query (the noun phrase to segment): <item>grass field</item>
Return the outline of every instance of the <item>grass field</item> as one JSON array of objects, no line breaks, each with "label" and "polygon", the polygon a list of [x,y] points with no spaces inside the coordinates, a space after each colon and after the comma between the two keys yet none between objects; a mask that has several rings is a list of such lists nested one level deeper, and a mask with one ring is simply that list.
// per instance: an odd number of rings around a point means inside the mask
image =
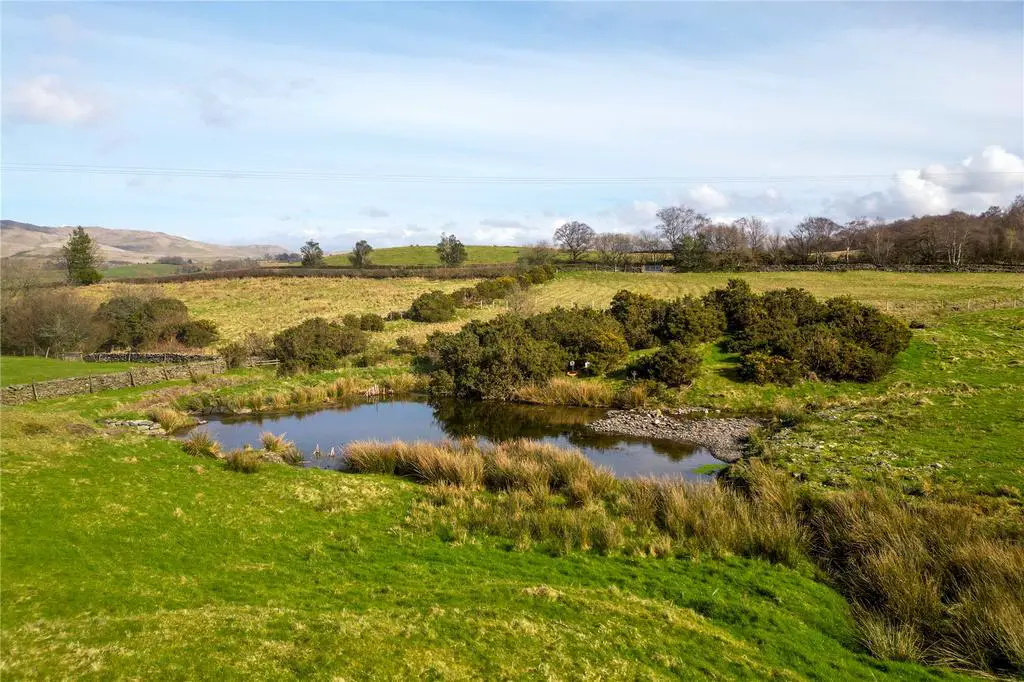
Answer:
[{"label": "grass field", "polygon": [[162,276],[175,274],[178,270],[176,265],[156,263],[143,263],[145,264],[122,265],[105,268],[100,271],[106,279],[137,278]]},{"label": "grass field", "polygon": [[[10,678],[124,678],[733,679],[955,679],[956,673],[870,658],[858,642],[847,603],[808,566],[794,569],[738,557],[673,559],[574,552],[556,558],[539,549],[521,550],[509,539],[451,529],[426,532],[412,516],[424,503],[424,488],[395,478],[268,466],[251,475],[227,471],[219,462],[189,458],[174,441],[99,430],[98,417],[146,413],[144,407],[194,391],[236,396],[333,382],[339,375],[374,379],[408,370],[394,365],[278,379],[265,370],[237,370],[193,386],[184,382],[0,408],[3,523],[1,672]],[[965,502],[1018,521],[1024,504],[1024,463],[1018,450],[1024,433],[1024,309],[987,309],[1024,299],[1019,275],[940,275],[763,273],[743,275],[756,290],[800,285],[820,296],[849,294],[906,316],[927,318],[893,372],[874,385],[806,383],[791,387],[759,387],[734,380],[735,359],[709,343],[702,376],[678,397],[687,404],[798,415],[791,425],[767,439],[768,460],[814,487],[835,488],[878,482],[894,483],[911,496],[964,495]],[[423,290],[464,286],[465,282],[329,280],[222,280],[160,285],[161,292],[184,299],[194,316],[214,318],[230,338],[251,330],[270,332],[310,316],[401,309]],[[728,274],[636,275],[567,274],[527,292],[527,304],[539,309],[574,303],[604,305],[620,287],[671,297],[721,285]],[[441,326],[396,321],[377,339],[458,327],[463,320]],[[97,300],[123,289],[115,284],[87,288]],[[463,312],[466,317],[496,315],[496,308]]]},{"label": "grass field", "polygon": [[539,307],[583,305],[606,307],[617,290],[625,289],[662,298],[672,298],[689,294],[700,295],[712,288],[723,286],[731,277],[745,279],[755,291],[791,287],[804,288],[819,297],[847,295],[893,313],[909,315],[941,311],[945,304],[959,304],[966,310],[967,300],[975,307],[989,306],[994,302],[1024,305],[1024,277],[1016,273],[906,273],[850,271],[827,273],[802,272],[750,273],[642,273],[581,272],[561,273],[554,282],[530,292]]},{"label": "grass field", "polygon": [[190,459],[175,442],[126,434],[102,435],[92,419],[144,395],[140,388],[3,410],[3,673],[13,679],[75,678],[480,679],[954,679],[953,674],[869,658],[857,645],[845,602],[834,592],[802,572],[738,558],[682,560],[573,554],[556,558],[537,551],[513,551],[501,540],[469,538],[456,543],[411,527],[405,516],[421,491],[398,479],[268,466],[252,476],[228,471],[215,461]]},{"label": "grass field", "polygon": [[[101,284],[83,289],[84,294],[97,303],[117,294],[134,291],[150,291],[177,298],[185,302],[192,317],[212,319],[218,324],[222,339],[228,341],[242,339],[248,332],[273,333],[317,315],[334,321],[349,313],[386,313],[406,310],[418,295],[434,289],[449,291],[474,284],[477,280],[429,280],[418,278],[400,278],[384,280],[337,278],[253,278],[245,279],[138,285],[114,284]],[[414,332],[424,331],[409,321],[389,325],[390,339],[407,329]]]},{"label": "grass field", "polygon": [[[434,244],[427,246],[414,246],[388,247],[376,249],[371,254],[371,264],[382,266],[436,266],[440,264]],[[519,257],[522,247],[510,246],[466,246],[467,256],[466,265],[515,263]],[[325,258],[326,264],[346,266],[350,265],[347,253],[334,253]]]},{"label": "grass field", "polygon": [[69,361],[39,357],[0,356],[0,385],[19,384],[52,379],[94,375],[128,370],[133,366],[126,363],[87,363],[79,361]]}]

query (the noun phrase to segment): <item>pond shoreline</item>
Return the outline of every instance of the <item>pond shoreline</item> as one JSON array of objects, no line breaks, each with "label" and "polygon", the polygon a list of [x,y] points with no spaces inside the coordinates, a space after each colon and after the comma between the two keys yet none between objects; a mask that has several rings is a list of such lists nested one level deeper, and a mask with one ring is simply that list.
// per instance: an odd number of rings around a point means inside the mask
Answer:
[{"label": "pond shoreline", "polygon": [[697,417],[708,412],[700,408],[679,408],[674,410],[610,410],[603,418],[589,424],[589,428],[600,434],[616,434],[642,438],[661,439],[694,444],[707,448],[718,460],[731,464],[744,456],[744,446],[753,430],[763,425],[762,421],[749,417]]}]

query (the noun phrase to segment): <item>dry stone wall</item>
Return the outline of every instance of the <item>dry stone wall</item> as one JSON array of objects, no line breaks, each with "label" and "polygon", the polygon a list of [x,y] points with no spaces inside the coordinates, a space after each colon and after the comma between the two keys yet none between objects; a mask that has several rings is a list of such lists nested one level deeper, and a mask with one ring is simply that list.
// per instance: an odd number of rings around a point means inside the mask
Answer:
[{"label": "dry stone wall", "polygon": [[128,371],[82,377],[59,379],[7,386],[0,388],[0,404],[13,405],[74,395],[94,393],[100,391],[140,386],[178,379],[189,379],[197,375],[223,373],[227,368],[224,360],[219,357],[213,360],[157,366],[134,368]]},{"label": "dry stone wall", "polygon": [[92,353],[83,355],[81,359],[87,362],[132,362],[166,364],[170,363],[199,362],[214,360],[217,356],[212,354],[188,353],[150,353],[125,351],[121,352]]}]

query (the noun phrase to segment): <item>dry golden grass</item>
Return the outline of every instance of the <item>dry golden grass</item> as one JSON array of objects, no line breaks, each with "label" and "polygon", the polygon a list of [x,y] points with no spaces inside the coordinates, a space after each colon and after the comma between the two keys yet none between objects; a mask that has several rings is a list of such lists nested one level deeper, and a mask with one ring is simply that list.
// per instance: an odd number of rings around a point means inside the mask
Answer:
[{"label": "dry golden grass", "polygon": [[[83,289],[84,294],[97,303],[119,294],[138,292],[173,297],[184,301],[193,317],[211,319],[218,324],[222,342],[239,341],[249,332],[274,333],[313,317],[337,320],[349,313],[374,313],[383,315],[393,311],[405,311],[416,297],[430,290],[439,289],[449,292],[462,287],[474,285],[478,280],[429,280],[418,278],[372,279],[345,278],[252,278],[141,285],[103,284]],[[434,325],[392,324],[384,334],[389,337],[393,327],[406,330],[393,335],[416,334],[422,328]],[[459,328],[459,322],[437,326]]]},{"label": "dry golden grass", "polygon": [[169,433],[191,426],[196,423],[196,419],[190,415],[175,409],[168,407],[155,407],[148,412],[149,418],[159,423],[162,428]]},{"label": "dry golden grass", "polygon": [[613,387],[605,383],[568,378],[553,378],[545,384],[528,384],[517,389],[514,393],[514,399],[521,402],[554,405],[559,405],[589,407],[604,407],[611,406],[616,397]]}]

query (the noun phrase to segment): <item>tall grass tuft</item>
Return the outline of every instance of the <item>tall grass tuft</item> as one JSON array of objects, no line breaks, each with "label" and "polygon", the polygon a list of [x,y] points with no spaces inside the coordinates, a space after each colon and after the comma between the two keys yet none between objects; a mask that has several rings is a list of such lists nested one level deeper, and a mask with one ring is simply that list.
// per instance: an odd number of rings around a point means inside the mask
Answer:
[{"label": "tall grass tuft", "polygon": [[248,474],[257,472],[260,468],[262,463],[262,455],[257,451],[252,449],[247,447],[230,451],[224,456],[225,468],[231,471]]},{"label": "tall grass tuft", "polygon": [[221,455],[221,447],[219,443],[213,439],[209,432],[202,430],[194,433],[182,442],[182,447],[185,453],[195,457],[204,457],[219,458]]},{"label": "tall grass tuft", "polygon": [[527,384],[517,389],[513,395],[514,399],[521,402],[554,405],[561,405],[587,407],[607,407],[612,405],[615,398],[615,392],[613,388],[601,382],[575,379],[553,378],[545,384]]},{"label": "tall grass tuft", "polygon": [[192,426],[196,423],[196,419],[190,415],[170,407],[156,407],[149,411],[148,415],[150,419],[159,423],[162,428],[169,433]]}]

